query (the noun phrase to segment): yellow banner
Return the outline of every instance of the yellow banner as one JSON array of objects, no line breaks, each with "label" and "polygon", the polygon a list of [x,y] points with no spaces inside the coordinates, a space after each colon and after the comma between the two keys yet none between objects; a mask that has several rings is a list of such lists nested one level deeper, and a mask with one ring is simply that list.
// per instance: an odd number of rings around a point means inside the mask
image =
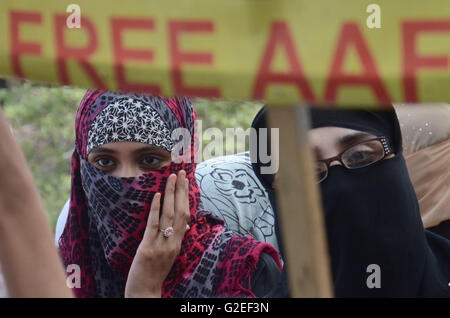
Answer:
[{"label": "yellow banner", "polygon": [[240,100],[264,100],[275,104],[294,103],[302,101],[351,105],[372,105],[394,102],[450,102],[450,0],[380,0],[376,1],[350,0],[130,0],[123,1],[105,0],[1,0],[0,5],[0,75],[20,77],[40,82],[117,90],[142,91],[166,95],[185,95]]}]

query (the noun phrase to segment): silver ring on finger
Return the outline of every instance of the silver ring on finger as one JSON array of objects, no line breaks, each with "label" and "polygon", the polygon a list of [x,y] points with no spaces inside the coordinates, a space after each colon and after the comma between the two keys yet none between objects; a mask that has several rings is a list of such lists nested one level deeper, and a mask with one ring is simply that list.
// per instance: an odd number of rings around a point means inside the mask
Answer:
[{"label": "silver ring on finger", "polygon": [[162,232],[164,237],[164,238],[168,238],[174,234],[174,230],[173,227],[170,226],[166,228],[163,230],[164,229],[160,229],[160,232]]}]

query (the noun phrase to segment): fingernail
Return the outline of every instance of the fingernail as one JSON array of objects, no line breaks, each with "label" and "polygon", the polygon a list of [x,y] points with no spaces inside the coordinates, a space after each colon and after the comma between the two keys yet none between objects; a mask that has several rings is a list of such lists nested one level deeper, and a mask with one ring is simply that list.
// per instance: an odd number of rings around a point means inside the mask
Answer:
[{"label": "fingernail", "polygon": [[189,184],[189,180],[187,179],[185,179],[185,183],[188,184]]},{"label": "fingernail", "polygon": [[185,177],[186,177],[186,172],[183,170],[181,170],[181,174]]},{"label": "fingernail", "polygon": [[161,193],[156,193],[157,200],[158,199],[160,199],[161,195]]}]

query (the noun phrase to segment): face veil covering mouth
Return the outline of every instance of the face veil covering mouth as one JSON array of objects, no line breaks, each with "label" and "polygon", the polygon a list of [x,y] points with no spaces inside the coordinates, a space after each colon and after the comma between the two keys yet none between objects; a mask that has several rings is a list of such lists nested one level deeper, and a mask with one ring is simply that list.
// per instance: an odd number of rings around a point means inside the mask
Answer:
[{"label": "face veil covering mouth", "polygon": [[330,126],[348,128],[370,133],[374,135],[387,137],[395,157],[377,162],[364,168],[349,170],[340,165],[330,167],[328,177],[320,183],[335,293],[336,297],[450,297],[450,242],[445,239],[423,229],[417,198],[410,180],[402,152],[401,135],[397,117],[394,111],[370,111],[311,109],[311,120],[312,128],[328,127]]},{"label": "face veil covering mouth", "polygon": [[[244,237],[239,237],[223,227],[223,222],[204,211],[199,211],[200,198],[199,189],[194,175],[196,166],[198,142],[196,131],[196,116],[189,99],[180,97],[172,98],[115,93],[99,90],[89,90],[80,104],[75,123],[76,137],[75,150],[72,157],[72,182],[69,214],[66,225],[59,242],[61,256],[65,265],[76,264],[81,268],[81,287],[73,289],[77,297],[123,297],[129,270],[144,233],[153,196],[160,191],[163,200],[166,181],[170,174],[185,170],[189,183],[190,230],[186,233],[180,251],[162,287],[162,297],[207,297],[219,295],[234,296],[252,296],[251,291],[244,288],[242,282],[249,279],[249,272],[255,267],[262,251],[275,255],[275,250],[269,246]],[[179,128],[187,129],[191,138],[187,147],[177,162],[171,162],[160,169],[149,171],[135,177],[117,178],[101,171],[87,161],[89,151],[104,144],[123,141],[131,141],[154,145],[172,152],[177,142],[171,136],[173,131]]]}]

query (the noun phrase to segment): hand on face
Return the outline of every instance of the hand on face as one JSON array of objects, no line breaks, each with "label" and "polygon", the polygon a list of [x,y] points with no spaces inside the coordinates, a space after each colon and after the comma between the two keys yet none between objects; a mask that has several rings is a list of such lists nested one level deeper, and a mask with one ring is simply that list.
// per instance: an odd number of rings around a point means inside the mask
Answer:
[{"label": "hand on face", "polygon": [[[190,217],[189,202],[189,183],[185,171],[181,170],[178,174],[178,176],[174,174],[170,175],[167,181],[161,216],[160,213],[160,193],[156,194],[153,199],[143,239],[138,248],[129,272],[125,290],[125,297],[161,297],[161,290],[163,283],[171,269],[174,261],[180,251],[182,242],[185,232],[189,230],[188,222]],[[173,234],[167,237],[162,232],[169,227],[173,227]]]}]

